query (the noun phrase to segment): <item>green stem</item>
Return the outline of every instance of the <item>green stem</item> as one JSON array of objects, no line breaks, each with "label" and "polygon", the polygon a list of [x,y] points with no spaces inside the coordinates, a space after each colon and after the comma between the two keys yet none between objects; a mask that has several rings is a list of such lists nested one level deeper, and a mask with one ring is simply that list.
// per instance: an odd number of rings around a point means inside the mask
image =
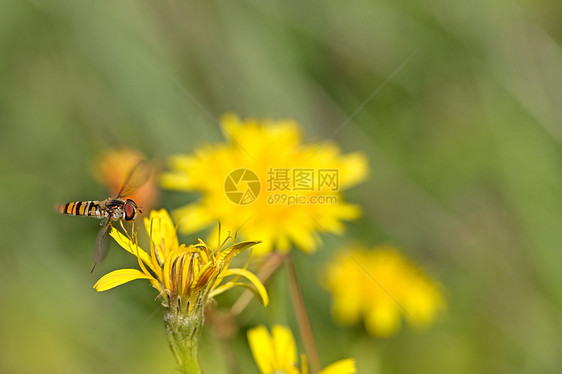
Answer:
[{"label": "green stem", "polygon": [[200,374],[201,372],[197,356],[198,343],[204,320],[203,308],[197,308],[195,311],[182,314],[175,308],[169,308],[164,317],[164,321],[169,342],[171,348],[182,373],[187,374]]},{"label": "green stem", "polygon": [[321,369],[321,365],[318,354],[313,333],[307,313],[301,289],[299,284],[295,267],[292,255],[290,253],[284,257],[284,261],[287,267],[289,279],[290,291],[294,310],[297,321],[306,352],[309,358],[311,367],[311,372],[314,374],[318,373]]}]

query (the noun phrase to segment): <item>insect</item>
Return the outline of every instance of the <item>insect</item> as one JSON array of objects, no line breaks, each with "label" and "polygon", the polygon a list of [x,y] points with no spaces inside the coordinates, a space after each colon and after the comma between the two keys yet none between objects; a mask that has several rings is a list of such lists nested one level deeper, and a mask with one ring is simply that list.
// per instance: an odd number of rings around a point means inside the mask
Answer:
[{"label": "insect", "polygon": [[138,213],[142,213],[142,207],[139,207],[136,202],[130,199],[121,199],[130,195],[141,186],[149,179],[151,172],[150,164],[146,161],[142,160],[130,171],[121,189],[115,197],[99,201],[85,201],[71,202],[64,204],[58,204],[55,208],[61,213],[69,215],[82,216],[88,216],[105,220],[101,223],[102,227],[97,235],[96,246],[95,261],[92,272],[97,264],[102,262],[107,255],[108,247],[108,235],[111,230],[112,222],[119,221],[123,231],[127,232],[124,227],[123,221],[131,221],[134,226],[134,221]]}]

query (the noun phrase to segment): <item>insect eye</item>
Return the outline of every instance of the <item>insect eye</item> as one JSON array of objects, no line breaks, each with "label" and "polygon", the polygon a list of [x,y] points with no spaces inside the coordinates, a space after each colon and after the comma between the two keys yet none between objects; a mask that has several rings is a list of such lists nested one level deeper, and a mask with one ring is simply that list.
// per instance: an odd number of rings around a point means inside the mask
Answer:
[{"label": "insect eye", "polygon": [[125,220],[132,220],[135,218],[136,214],[136,204],[133,202],[128,200],[125,204],[124,206],[125,214]]}]

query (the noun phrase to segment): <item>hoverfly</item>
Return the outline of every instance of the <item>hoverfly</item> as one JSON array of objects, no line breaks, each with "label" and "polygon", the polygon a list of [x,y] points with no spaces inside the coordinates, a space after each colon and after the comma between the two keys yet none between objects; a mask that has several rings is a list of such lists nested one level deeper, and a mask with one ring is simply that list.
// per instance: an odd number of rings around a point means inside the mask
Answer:
[{"label": "hoverfly", "polygon": [[102,262],[107,255],[109,234],[113,222],[118,220],[124,232],[127,233],[123,225],[123,221],[132,221],[134,226],[134,221],[138,213],[142,213],[142,207],[137,206],[136,202],[130,199],[121,199],[132,194],[135,190],[141,186],[149,179],[151,172],[150,164],[146,161],[142,160],[130,171],[121,189],[114,198],[110,198],[99,201],[85,201],[71,202],[64,204],[59,204],[55,207],[60,213],[78,216],[88,216],[105,220],[101,223],[102,227],[97,235],[96,246],[95,261],[92,272],[97,264]]}]

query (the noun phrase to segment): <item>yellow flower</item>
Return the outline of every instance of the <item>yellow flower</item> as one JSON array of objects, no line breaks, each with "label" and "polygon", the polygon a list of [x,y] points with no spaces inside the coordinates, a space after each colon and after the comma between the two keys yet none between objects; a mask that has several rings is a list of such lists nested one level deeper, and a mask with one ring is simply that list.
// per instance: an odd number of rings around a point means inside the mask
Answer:
[{"label": "yellow flower", "polygon": [[179,218],[179,229],[185,233],[195,232],[219,221],[232,232],[237,232],[247,238],[258,238],[265,242],[254,251],[258,254],[265,254],[274,249],[287,253],[293,244],[305,252],[314,251],[320,242],[318,233],[324,230],[334,233],[341,233],[344,228],[342,221],[357,218],[360,212],[358,207],[344,202],[341,191],[362,181],[367,173],[367,161],[361,153],[342,155],[338,146],[332,142],[303,144],[301,130],[294,120],[273,121],[249,119],[243,121],[231,114],[222,117],[222,124],[227,142],[200,147],[191,155],[180,155],[169,158],[171,171],[163,175],[161,182],[164,188],[187,191],[199,191],[203,196],[198,202],[176,210],[174,214]]},{"label": "yellow flower", "polygon": [[[204,323],[204,311],[209,299],[235,286],[242,286],[251,290],[264,306],[268,304],[268,296],[263,285],[255,275],[244,268],[229,268],[232,257],[260,242],[247,241],[234,244],[223,250],[219,248],[212,250],[201,239],[197,245],[180,245],[176,233],[176,229],[167,211],[150,211],[150,218],[145,218],[145,226],[149,234],[151,243],[149,252],[140,249],[134,237],[132,240],[112,227],[111,235],[123,248],[137,257],[140,269],[122,269],[111,272],[99,279],[93,287],[99,292],[107,290],[136,279],[147,279],[159,292],[166,310],[164,320],[170,345],[182,373],[197,374],[201,372],[197,357],[198,340]],[[250,283],[238,282],[241,277],[247,279]],[[223,283],[224,279],[231,276],[235,278]]]},{"label": "yellow flower", "polygon": [[[188,312],[200,305],[204,306],[207,300],[235,286],[239,285],[251,289],[264,305],[268,305],[268,297],[264,287],[254,274],[243,268],[229,268],[230,262],[235,255],[260,242],[243,242],[235,244],[223,250],[211,250],[201,239],[197,245],[180,245],[176,233],[176,229],[167,211],[150,211],[150,217],[145,219],[145,226],[151,239],[151,248],[149,252],[145,251],[118,230],[112,228],[111,235],[118,243],[123,248],[137,257],[141,270],[133,269],[123,269],[114,271],[103,276],[93,287],[99,292],[107,290],[136,279],[147,279],[159,292],[163,299],[163,305],[169,308],[174,307],[184,312]],[[235,279],[221,285],[224,278],[233,275]],[[239,277],[245,277],[251,284],[238,282]]]},{"label": "yellow flower", "polygon": [[333,296],[332,313],[335,319],[346,325],[358,323],[363,318],[368,332],[373,336],[387,337],[399,331],[402,316],[413,326],[422,327],[430,325],[444,307],[445,303],[439,286],[423,274],[415,265],[411,263],[392,246],[381,246],[370,251],[359,249],[351,250],[347,253],[340,253],[325,269],[325,286]]},{"label": "yellow flower", "polygon": [[[262,374],[308,374],[308,369],[305,355],[301,355],[301,368],[297,368],[297,352],[295,342],[292,333],[288,328],[278,325],[273,326],[271,336],[265,326],[261,325],[247,331],[247,335],[252,353],[259,369]],[[336,362],[321,370],[319,374],[351,374],[356,372],[354,359],[345,359]]]}]

